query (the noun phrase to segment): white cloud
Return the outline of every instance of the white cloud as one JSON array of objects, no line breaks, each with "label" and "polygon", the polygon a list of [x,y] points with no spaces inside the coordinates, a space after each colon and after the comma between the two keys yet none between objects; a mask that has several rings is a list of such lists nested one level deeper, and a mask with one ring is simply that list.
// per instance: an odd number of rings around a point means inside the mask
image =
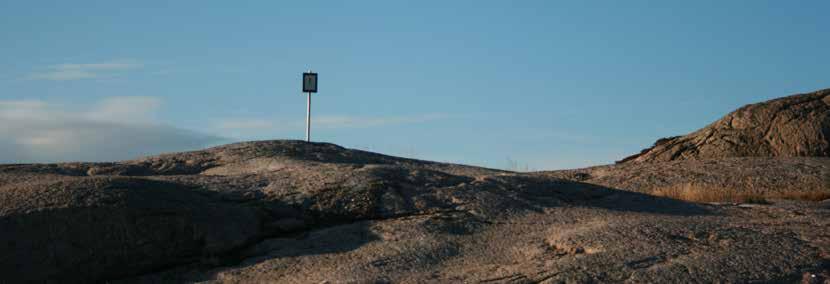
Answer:
[{"label": "white cloud", "polygon": [[147,97],[111,97],[101,101],[91,108],[80,110],[75,110],[65,106],[41,101],[0,101],[0,163],[56,162],[61,161],[107,161],[128,159],[159,153],[195,149],[220,141],[220,138],[155,123],[153,117],[161,103],[157,98]]},{"label": "white cloud", "polygon": [[[237,140],[256,139],[262,139],[287,132],[300,133],[305,126],[305,119],[289,119],[235,118],[220,120],[213,124],[214,131],[224,137],[232,137]],[[320,116],[312,117],[312,129],[344,129],[367,128],[404,124],[413,124],[427,122],[442,119],[447,117],[447,115],[441,114],[425,114],[421,115],[384,117],[337,116]]]},{"label": "white cloud", "polygon": [[[443,114],[422,114],[424,115],[381,117],[340,116],[322,116],[312,117],[312,127],[319,128],[336,129],[377,127],[390,125],[420,123],[442,119],[448,117]],[[214,125],[218,130],[272,131],[290,130],[305,126],[305,120],[300,119],[296,120],[274,120],[254,118],[252,119],[228,119],[220,121]]]},{"label": "white cloud", "polygon": [[161,99],[153,97],[134,96],[132,97],[114,97],[106,98],[97,104],[95,108],[85,114],[87,118],[94,120],[105,121],[112,121],[129,123],[150,122],[155,121],[155,112],[161,105]]},{"label": "white cloud", "polygon": [[230,119],[228,120],[221,121],[216,124],[216,128],[223,130],[263,130],[272,129],[276,128],[275,124],[271,121],[260,119]]},{"label": "white cloud", "polygon": [[142,64],[134,61],[122,61],[118,62],[97,63],[85,64],[62,64],[54,65],[50,66],[50,69],[61,70],[88,70],[92,71],[111,70],[125,70],[139,68],[143,66]]},{"label": "white cloud", "polygon": [[0,101],[0,119],[12,119],[16,118],[39,117],[39,112],[47,106],[43,101],[21,100],[23,101]]},{"label": "white cloud", "polygon": [[405,124],[428,122],[445,118],[447,116],[443,114],[424,114],[424,115],[390,117],[366,117],[344,116],[322,116],[318,118],[312,117],[312,125],[324,128],[364,128],[384,126],[388,125]]},{"label": "white cloud", "polygon": [[26,78],[34,80],[43,80],[60,81],[77,80],[97,78],[102,76],[106,76],[125,71],[135,69],[142,68],[144,64],[134,61],[110,61],[112,62],[78,64],[74,63],[70,63],[51,65],[44,68],[40,71],[31,74]]}]

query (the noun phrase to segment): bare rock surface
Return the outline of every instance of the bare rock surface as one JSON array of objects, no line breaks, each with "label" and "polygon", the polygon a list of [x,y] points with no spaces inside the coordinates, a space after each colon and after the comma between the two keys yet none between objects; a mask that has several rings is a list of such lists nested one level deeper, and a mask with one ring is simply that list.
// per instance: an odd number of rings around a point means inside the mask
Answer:
[{"label": "bare rock surface", "polygon": [[[830,207],[823,203],[787,203],[759,206],[720,206],[689,203],[570,180],[561,173],[520,174],[475,167],[413,160],[342,148],[333,144],[292,141],[261,141],[226,145],[205,150],[111,163],[0,165],[0,272],[4,282],[119,283],[218,282],[222,283],[465,282],[507,283],[612,282],[739,282],[799,281],[805,275],[823,275],[830,264]],[[826,171],[826,160],[806,162],[804,171]]]},{"label": "bare rock surface", "polygon": [[581,169],[539,172],[533,174],[595,184],[624,190],[648,193],[656,189],[692,184],[697,185],[707,185],[734,192],[772,195],[790,193],[830,192],[830,157],[733,157],[731,158],[687,160],[680,160],[664,162],[628,163],[590,167]]},{"label": "bare rock surface", "polygon": [[709,125],[688,135],[659,139],[653,146],[620,161],[621,163],[634,162],[661,162],[677,160],[721,158],[726,157],[798,157],[802,156],[821,157],[830,157],[830,89],[810,93],[794,95],[745,106],[740,108]]}]

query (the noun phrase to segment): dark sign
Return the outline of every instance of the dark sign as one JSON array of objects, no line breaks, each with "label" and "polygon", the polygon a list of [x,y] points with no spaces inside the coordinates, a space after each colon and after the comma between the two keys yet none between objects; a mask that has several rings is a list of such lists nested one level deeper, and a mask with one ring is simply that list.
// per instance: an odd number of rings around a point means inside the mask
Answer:
[{"label": "dark sign", "polygon": [[317,91],[317,85],[318,87],[317,78],[318,78],[317,73],[303,73],[303,92],[308,93],[316,93]]}]

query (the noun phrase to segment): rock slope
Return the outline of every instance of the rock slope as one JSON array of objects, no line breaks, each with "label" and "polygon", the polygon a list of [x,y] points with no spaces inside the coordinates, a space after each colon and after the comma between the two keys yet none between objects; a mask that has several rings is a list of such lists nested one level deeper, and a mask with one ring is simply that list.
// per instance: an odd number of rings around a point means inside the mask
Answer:
[{"label": "rock slope", "polygon": [[697,160],[679,160],[664,162],[632,163],[598,166],[580,169],[540,172],[534,174],[583,182],[630,191],[649,193],[658,189],[690,185],[706,186],[736,193],[750,193],[762,196],[769,196],[823,192],[830,196],[830,157],[732,157],[728,158]]},{"label": "rock slope", "polygon": [[830,266],[830,203],[785,203],[768,206],[718,206],[687,203],[539,174],[519,174],[482,168],[406,159],[348,149],[331,144],[294,141],[259,141],[114,163],[0,165],[0,282],[86,283],[91,282],[220,282],[224,283],[461,282],[523,283],[596,282],[751,282],[796,281],[815,273],[819,280]]},{"label": "rock slope", "polygon": [[730,157],[796,157],[800,156],[819,157],[830,157],[830,89],[809,93],[790,96],[745,106],[729,114],[704,128],[687,135],[660,139],[650,148],[645,149],[641,153],[625,158],[618,163],[645,162],[661,162],[677,160],[702,159]]}]

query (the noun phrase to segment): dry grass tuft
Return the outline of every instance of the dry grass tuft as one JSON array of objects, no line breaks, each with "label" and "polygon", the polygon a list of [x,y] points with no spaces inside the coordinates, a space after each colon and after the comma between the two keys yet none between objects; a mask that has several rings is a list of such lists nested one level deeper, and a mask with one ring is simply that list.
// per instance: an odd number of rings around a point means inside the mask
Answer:
[{"label": "dry grass tuft", "polygon": [[753,190],[751,188],[745,192],[728,187],[712,185],[688,183],[655,189],[650,193],[653,195],[693,202],[720,202],[743,203],[768,204],[770,199],[784,199],[797,200],[818,201],[830,199],[830,190],[826,189],[819,189],[807,191],[803,190],[788,190],[777,192],[768,192]]}]

